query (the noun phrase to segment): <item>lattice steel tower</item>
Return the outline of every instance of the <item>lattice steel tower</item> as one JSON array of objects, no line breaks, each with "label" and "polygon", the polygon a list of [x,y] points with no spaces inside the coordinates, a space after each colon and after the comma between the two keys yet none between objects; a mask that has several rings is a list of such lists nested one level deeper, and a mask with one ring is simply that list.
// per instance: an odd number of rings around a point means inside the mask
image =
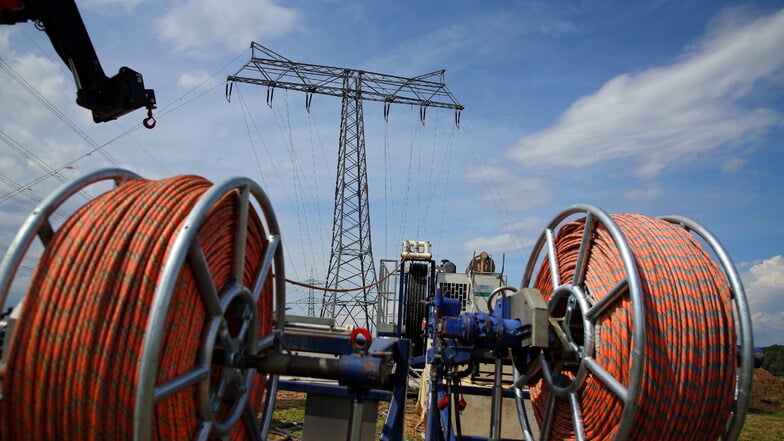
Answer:
[{"label": "lattice steel tower", "polygon": [[[342,97],[342,102],[331,253],[326,285],[327,290],[322,301],[321,317],[333,317],[340,326],[349,322],[359,326],[375,327],[375,267],[372,253],[367,173],[362,105],[363,99],[384,102],[384,119],[388,118],[389,108],[392,103],[416,105],[420,106],[420,118],[424,122],[427,107],[454,109],[457,124],[462,107],[448,90],[444,82],[444,69],[415,77],[403,77],[345,68],[294,62],[257,43],[251,42],[252,59],[227,80],[227,96],[230,96],[233,83],[238,82],[267,86],[267,103],[271,105],[275,88],[298,90],[306,94],[305,105],[309,112],[313,93]],[[364,289],[348,292],[339,291],[360,287]]]}]

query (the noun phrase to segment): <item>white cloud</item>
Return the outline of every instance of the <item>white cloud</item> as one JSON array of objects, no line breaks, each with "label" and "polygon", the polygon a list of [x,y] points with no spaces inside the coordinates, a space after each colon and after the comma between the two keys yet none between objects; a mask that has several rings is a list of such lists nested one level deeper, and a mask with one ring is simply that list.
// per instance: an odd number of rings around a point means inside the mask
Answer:
[{"label": "white cloud", "polygon": [[627,190],[625,194],[627,199],[636,201],[643,200],[652,200],[658,198],[663,195],[663,190],[660,185],[654,183],[649,185],[643,185],[636,187]]},{"label": "white cloud", "polygon": [[10,37],[13,32],[13,28],[8,26],[2,26],[0,29],[0,53],[6,54],[9,52],[11,44],[10,43]]},{"label": "white cloud", "polygon": [[515,242],[510,234],[504,233],[504,234],[488,237],[480,237],[469,239],[464,243],[463,250],[469,255],[486,251],[499,255],[505,252],[510,252],[516,250]]},{"label": "white cloud", "polygon": [[730,157],[723,163],[721,169],[725,172],[734,172],[739,170],[748,162],[746,158],[734,157]]},{"label": "white cloud", "polygon": [[480,236],[466,239],[463,243],[462,252],[466,255],[470,256],[475,252],[487,251],[499,256],[505,255],[511,259],[515,259],[519,257],[520,259],[527,258],[544,226],[540,226],[540,231],[532,232],[517,231],[504,228],[504,232],[498,235],[484,236]]},{"label": "white cloud", "polygon": [[543,34],[553,36],[557,36],[579,32],[580,28],[575,24],[569,21],[561,19],[557,19],[549,22],[544,22],[540,24],[540,29]]},{"label": "white cloud", "polygon": [[634,158],[640,177],[654,177],[670,166],[697,160],[704,154],[725,147],[752,142],[773,127],[783,123],[782,115],[770,109],[743,106],[742,100],[754,93],[760,93],[766,81],[774,82],[784,68],[784,54],[779,43],[784,40],[784,11],[740,24],[723,19],[724,27],[712,30],[706,40],[689,51],[677,62],[669,66],[654,68],[635,74],[622,74],[608,81],[600,90],[573,103],[552,127],[521,138],[510,151],[512,157],[531,167],[584,167],[611,160]]},{"label": "white cloud", "polygon": [[60,115],[74,122],[91,123],[89,113],[75,104],[76,89],[71,78],[65,76],[59,65],[46,58],[30,54],[19,55],[10,50],[3,56],[3,68],[0,72],[0,82],[10,87],[0,87],[0,102],[13,104],[13,106],[0,106],[0,128],[11,145],[0,144],[4,162],[11,161],[18,165],[10,168],[3,168],[5,174],[19,183],[30,181],[32,178],[46,173],[44,169],[33,167],[28,160],[23,159],[22,154],[33,156],[52,167],[56,167],[73,158],[78,150],[68,136],[62,136],[63,125],[52,122],[56,119],[47,107],[61,111]]},{"label": "white cloud", "polygon": [[138,5],[146,1],[147,0],[80,0],[78,5],[81,9],[83,7],[86,9],[96,9],[107,6],[114,6],[119,5],[123,6],[127,11]]},{"label": "white cloud", "polygon": [[187,91],[195,88],[203,84],[210,78],[209,74],[205,72],[200,71],[198,72],[187,72],[180,75],[178,79],[178,86],[182,89]]},{"label": "white cloud", "polygon": [[460,68],[466,63],[475,63],[485,58],[509,57],[509,51],[520,49],[509,44],[524,34],[534,34],[559,35],[578,31],[577,27],[571,23],[563,20],[549,20],[539,21],[527,20],[521,21],[519,17],[506,13],[488,13],[476,15],[456,23],[436,27],[428,33],[418,34],[398,45],[393,51],[389,51],[369,61],[372,70],[389,71],[399,75],[418,75],[449,65],[448,72]]},{"label": "white cloud", "polygon": [[547,224],[547,220],[534,216],[528,216],[520,219],[517,219],[513,222],[505,226],[509,231],[520,232],[518,233],[529,235],[537,235],[542,232]]},{"label": "white cloud", "polygon": [[469,181],[479,183],[479,198],[490,205],[487,209],[497,219],[491,223],[491,227],[502,233],[490,236],[480,236],[468,239],[463,244],[463,251],[469,254],[475,251],[490,251],[500,255],[504,253],[517,255],[522,258],[532,246],[546,225],[546,221],[534,216],[519,217],[521,212],[548,204],[552,198],[551,188],[545,180],[536,178],[518,176],[502,166],[492,165],[482,165],[470,170],[467,177]]},{"label": "white cloud", "polygon": [[[0,109],[0,129],[4,135],[0,145],[0,169],[5,177],[0,189],[0,246],[7,246],[24,219],[32,210],[40,199],[48,194],[64,180],[69,180],[81,173],[80,169],[91,170],[108,165],[99,154],[89,155],[89,147],[81,137],[73,132],[87,133],[81,127],[94,127],[89,111],[76,105],[76,88],[66,68],[58,62],[33,53],[18,53],[15,49],[15,35],[4,31],[0,27],[0,48],[3,66],[0,70]],[[53,217],[55,222],[62,220],[61,213],[70,212],[69,208],[64,208]],[[88,129],[94,137],[100,128]],[[65,165],[69,166],[55,173],[51,171]],[[80,196],[73,200],[77,204],[84,202]]]},{"label": "white cloud", "polygon": [[456,24],[442,27],[435,31],[404,42],[394,49],[372,59],[367,62],[369,69],[381,72],[389,71],[397,75],[409,76],[420,75],[438,68],[443,64],[444,60],[458,53],[463,53],[469,51],[467,38],[470,34],[470,30],[464,25]]},{"label": "white cloud", "polygon": [[[65,77],[55,63],[48,59],[30,53],[4,60],[11,69],[10,74],[23,79],[41,95],[54,104],[60,104],[75,99],[76,87],[68,83],[70,79]],[[11,82],[17,86],[10,89],[16,89],[18,94],[28,94],[20,84]],[[15,93],[9,89],[9,94]]]},{"label": "white cloud", "polygon": [[282,35],[290,31],[300,18],[296,10],[279,6],[275,0],[237,0],[229,3],[218,0],[181,0],[156,22],[158,37],[171,45],[173,50],[191,55],[208,55],[222,50],[239,51],[248,47],[251,41]]},{"label": "white cloud", "polygon": [[[780,255],[778,255],[755,265],[748,270],[754,278],[752,286],[756,289],[760,288],[769,289],[784,289],[784,258]],[[784,302],[784,296],[780,300]]]},{"label": "white cloud", "polygon": [[485,193],[481,198],[496,205],[501,204],[502,211],[518,211],[524,208],[529,209],[547,204],[552,198],[551,184],[543,179],[531,177],[526,177],[513,173],[503,166],[495,165],[481,165],[470,170],[467,176],[470,181],[482,183],[481,187]]},{"label": "white cloud", "polygon": [[756,345],[767,346],[773,344],[784,344],[784,257],[778,255],[751,266],[747,273],[743,274],[743,279],[751,313]]}]

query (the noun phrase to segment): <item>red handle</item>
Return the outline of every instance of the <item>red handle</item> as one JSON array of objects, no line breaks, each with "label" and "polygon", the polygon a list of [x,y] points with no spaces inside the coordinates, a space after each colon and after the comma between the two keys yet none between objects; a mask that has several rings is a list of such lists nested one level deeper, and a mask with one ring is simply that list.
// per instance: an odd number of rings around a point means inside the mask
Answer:
[{"label": "red handle", "polygon": [[[365,328],[356,328],[351,332],[350,336],[350,340],[353,350],[365,350],[370,347],[372,341],[372,337],[369,331]],[[358,340],[357,338],[360,334],[363,338],[363,341]]]}]

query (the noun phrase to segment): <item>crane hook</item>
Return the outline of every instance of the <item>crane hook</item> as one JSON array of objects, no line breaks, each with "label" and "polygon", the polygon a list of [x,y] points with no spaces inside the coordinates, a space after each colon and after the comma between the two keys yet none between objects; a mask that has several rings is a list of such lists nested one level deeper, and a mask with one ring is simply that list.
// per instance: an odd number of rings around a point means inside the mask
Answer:
[{"label": "crane hook", "polygon": [[152,111],[155,107],[153,106],[149,106],[151,107],[148,107],[147,117],[143,121],[143,125],[148,129],[153,129],[156,125],[156,120],[153,116]]}]

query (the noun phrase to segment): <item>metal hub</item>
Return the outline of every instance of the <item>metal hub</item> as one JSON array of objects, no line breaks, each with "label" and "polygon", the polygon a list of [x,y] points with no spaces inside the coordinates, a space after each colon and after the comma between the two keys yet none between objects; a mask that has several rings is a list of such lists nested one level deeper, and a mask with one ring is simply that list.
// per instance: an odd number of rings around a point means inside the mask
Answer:
[{"label": "metal hub", "polygon": [[198,388],[198,404],[201,417],[204,421],[213,421],[211,435],[216,436],[227,435],[240,418],[247,404],[255,370],[244,366],[245,354],[254,354],[258,346],[258,336],[259,322],[257,305],[250,291],[240,285],[231,285],[221,297],[222,315],[213,317],[207,325],[202,339],[203,345],[200,355],[201,363],[211,363],[211,373],[209,381],[203,381]]},{"label": "metal hub", "polygon": [[[539,353],[538,364],[545,384],[550,392],[541,427],[542,439],[549,439],[549,435],[556,418],[556,398],[569,403],[571,421],[577,440],[584,439],[583,415],[579,399],[583,385],[590,374],[623,403],[623,410],[615,440],[620,441],[628,438],[637,409],[645,360],[645,322],[640,278],[634,258],[624,236],[612,218],[601,209],[588,205],[575,205],[562,212],[551,221],[537,242],[523,277],[522,287],[531,287],[537,274],[536,265],[547,261],[550,286],[554,287],[547,303],[550,316],[551,347]],[[620,298],[629,298],[631,305],[632,351],[629,369],[629,380],[625,385],[603,366],[604,361],[595,359],[595,325]],[[600,224],[612,238],[623,270],[623,277],[597,301],[589,295],[586,285],[586,274],[592,246],[592,238]],[[581,237],[571,280],[561,283],[561,268],[556,251],[556,231],[576,216],[584,216]],[[524,415],[520,421],[528,421]]]},{"label": "metal hub", "polygon": [[554,339],[550,350],[542,352],[540,356],[540,364],[545,381],[550,385],[552,391],[564,398],[581,387],[587,375],[587,369],[583,362],[586,357],[594,357],[594,346],[593,325],[586,317],[589,306],[585,292],[581,287],[567,284],[556,288],[548,303],[548,310],[550,314],[551,335]]}]

